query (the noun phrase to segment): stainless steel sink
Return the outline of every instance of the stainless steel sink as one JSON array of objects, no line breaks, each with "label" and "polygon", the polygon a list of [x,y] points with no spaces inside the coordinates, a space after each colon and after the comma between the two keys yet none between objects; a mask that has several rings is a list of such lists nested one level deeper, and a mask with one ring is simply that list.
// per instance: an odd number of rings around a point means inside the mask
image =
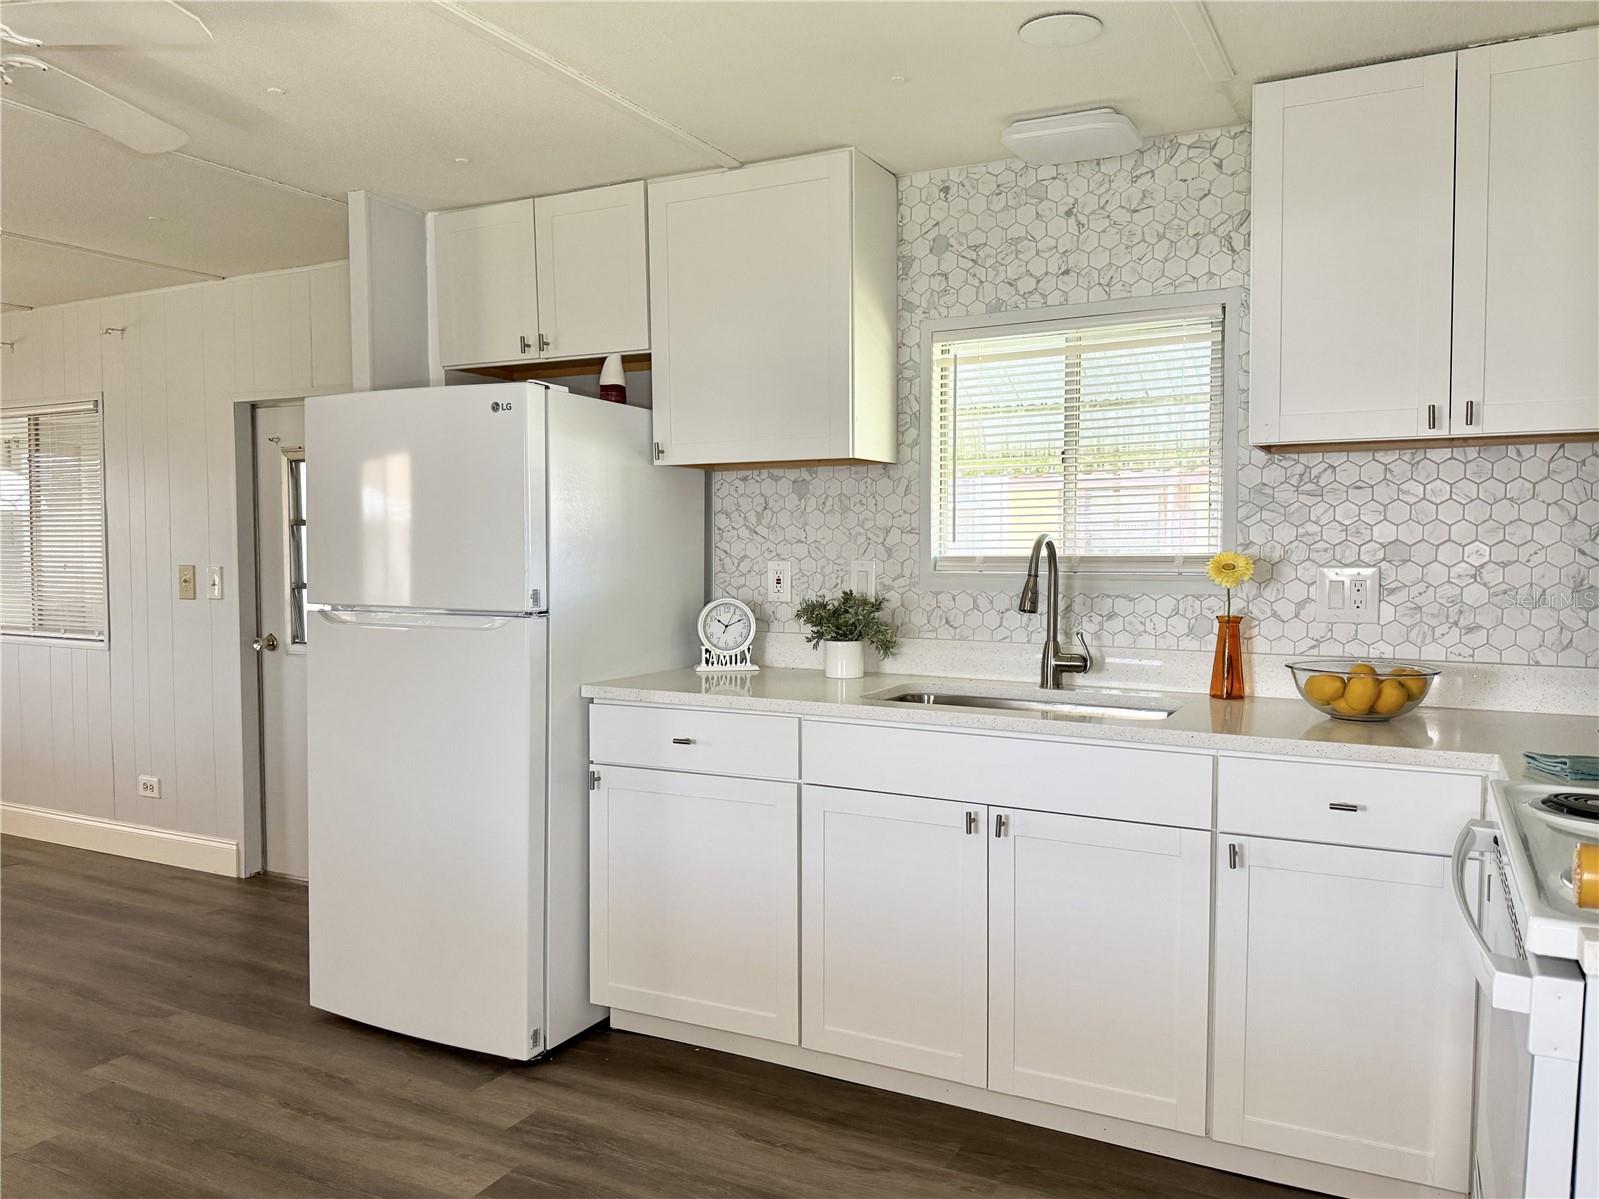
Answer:
[{"label": "stainless steel sink", "polygon": [[1038,699],[911,690],[899,693],[872,697],[884,702],[1035,713],[1044,716],[1090,717],[1135,720],[1165,720],[1175,713],[1175,707],[1072,698]]}]

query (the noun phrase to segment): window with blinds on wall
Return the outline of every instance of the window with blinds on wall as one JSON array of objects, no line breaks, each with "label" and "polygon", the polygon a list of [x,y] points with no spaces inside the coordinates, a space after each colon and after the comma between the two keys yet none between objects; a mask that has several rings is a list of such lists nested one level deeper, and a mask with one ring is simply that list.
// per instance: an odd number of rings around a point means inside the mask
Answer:
[{"label": "window with blinds on wall", "polygon": [[962,572],[1020,570],[1038,534],[1051,533],[1069,568],[1079,571],[1181,573],[1221,548],[1224,514],[1224,309],[1217,307],[1122,314],[1101,320],[994,326],[935,337],[932,343],[931,477],[932,563],[935,570]]},{"label": "window with blinds on wall", "polygon": [[50,405],[0,409],[0,626],[6,634],[103,641],[107,630],[103,456],[99,401],[87,399]]}]

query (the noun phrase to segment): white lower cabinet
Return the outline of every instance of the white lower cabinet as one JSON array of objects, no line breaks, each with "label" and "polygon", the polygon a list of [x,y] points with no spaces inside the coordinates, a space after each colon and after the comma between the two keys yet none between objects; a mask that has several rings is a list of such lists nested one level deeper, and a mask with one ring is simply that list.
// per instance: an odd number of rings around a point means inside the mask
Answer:
[{"label": "white lower cabinet", "polygon": [[987,1082],[986,808],[981,805],[807,785],[802,807],[802,1045],[806,1048],[978,1086]]},{"label": "white lower cabinet", "polygon": [[591,1000],[598,1004],[792,1044],[798,1041],[797,784],[601,765],[598,784],[591,794],[590,872]]},{"label": "white lower cabinet", "polygon": [[1206,1128],[1211,833],[1026,811],[995,811],[989,854],[989,1089],[1200,1135]]},{"label": "white lower cabinet", "polygon": [[1215,1048],[1212,1134],[1217,1140],[1460,1192],[1467,1191],[1473,1063],[1474,985],[1459,947],[1446,857],[1222,835],[1218,837],[1215,932]]}]

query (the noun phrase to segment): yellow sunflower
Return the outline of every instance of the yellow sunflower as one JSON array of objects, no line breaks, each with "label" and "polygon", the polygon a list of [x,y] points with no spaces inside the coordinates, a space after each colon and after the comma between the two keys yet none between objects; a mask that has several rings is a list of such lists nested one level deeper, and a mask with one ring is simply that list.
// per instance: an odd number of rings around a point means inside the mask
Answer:
[{"label": "yellow sunflower", "polygon": [[1211,581],[1225,588],[1230,589],[1250,580],[1254,573],[1254,561],[1250,556],[1232,551],[1221,551],[1211,558],[1206,567],[1207,574]]}]

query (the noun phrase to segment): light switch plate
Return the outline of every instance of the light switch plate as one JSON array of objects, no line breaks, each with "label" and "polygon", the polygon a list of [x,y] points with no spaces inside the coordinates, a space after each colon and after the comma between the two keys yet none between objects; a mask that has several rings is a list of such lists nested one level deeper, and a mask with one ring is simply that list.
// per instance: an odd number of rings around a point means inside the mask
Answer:
[{"label": "light switch plate", "polygon": [[877,593],[877,563],[873,561],[858,560],[851,562],[849,590],[869,598],[875,598]]},{"label": "light switch plate", "polygon": [[1379,568],[1375,566],[1318,568],[1316,586],[1316,619],[1326,622],[1357,623],[1376,623],[1379,619],[1378,608],[1380,595]]},{"label": "light switch plate", "polygon": [[769,602],[788,602],[791,594],[791,577],[792,564],[788,561],[772,561],[768,563],[766,593]]},{"label": "light switch plate", "polygon": [[196,566],[192,564],[180,564],[177,568],[177,581],[178,599],[183,600],[194,600],[196,596]]},{"label": "light switch plate", "polygon": [[223,599],[223,566],[210,566],[207,572],[207,587],[208,599],[215,601]]}]

